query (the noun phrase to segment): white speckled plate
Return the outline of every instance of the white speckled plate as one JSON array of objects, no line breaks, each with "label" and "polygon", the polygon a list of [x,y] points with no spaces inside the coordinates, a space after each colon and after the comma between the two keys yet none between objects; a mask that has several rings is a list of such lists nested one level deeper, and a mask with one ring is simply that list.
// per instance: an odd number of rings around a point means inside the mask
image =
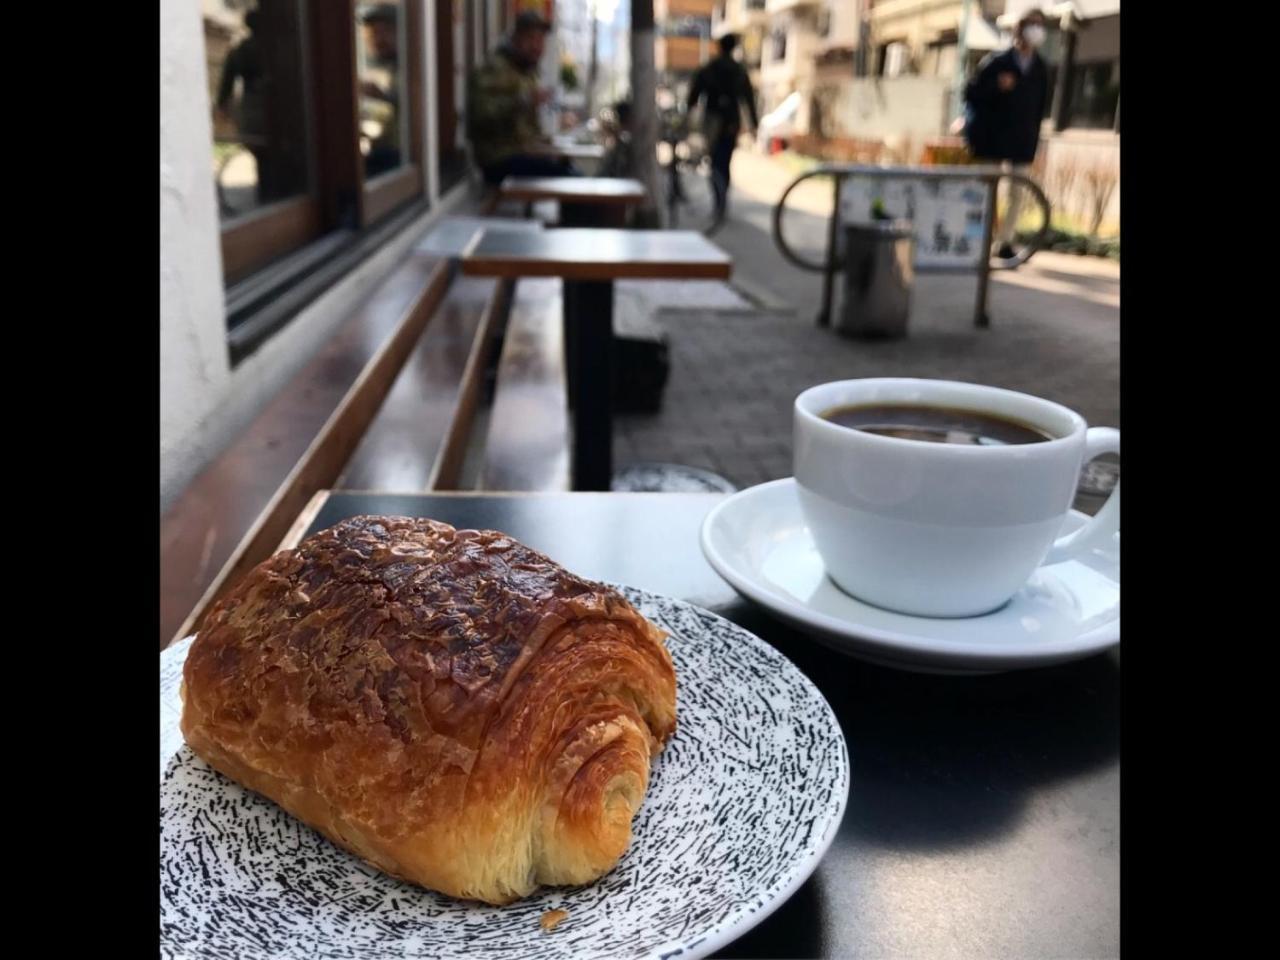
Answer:
[{"label": "white speckled plate", "polygon": [[[161,954],[171,958],[211,957],[244,960],[487,957],[522,958],[697,958],[711,953],[751,929],[787,899],[811,874],[837,833],[850,785],[847,748],[838,722],[822,695],[786,657],[744,629],[693,605],[621,587],[642,613],[667,630],[678,679],[678,732],[657,760],[630,848],[616,869],[589,887],[549,888],[505,908],[460,902],[390,878],[341,850],[270,802],[218,774],[186,748],[179,730],[181,669],[190,639],[162,652],[160,660]],[[569,916],[551,933],[539,927],[544,911],[565,908]]]}]

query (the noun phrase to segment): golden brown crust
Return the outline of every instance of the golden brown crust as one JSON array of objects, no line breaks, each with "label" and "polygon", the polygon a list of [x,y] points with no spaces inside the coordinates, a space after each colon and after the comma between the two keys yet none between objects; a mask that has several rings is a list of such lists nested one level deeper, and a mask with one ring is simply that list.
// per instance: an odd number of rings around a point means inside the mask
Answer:
[{"label": "golden brown crust", "polygon": [[543,930],[548,932],[552,931],[562,922],[568,917],[568,911],[561,909],[557,909],[544,912],[540,919],[540,925]]},{"label": "golden brown crust", "polygon": [[266,795],[340,844],[395,875],[449,894],[500,903],[531,893],[539,884],[587,883],[612,868],[630,841],[630,823],[647,787],[651,759],[675,730],[675,676],[662,634],[614,590],[572,575],[541,554],[495,531],[459,530],[429,519],[358,517],[339,524],[262,563],[216,606],[193,644],[185,664],[183,732],[194,751],[227,775]]}]

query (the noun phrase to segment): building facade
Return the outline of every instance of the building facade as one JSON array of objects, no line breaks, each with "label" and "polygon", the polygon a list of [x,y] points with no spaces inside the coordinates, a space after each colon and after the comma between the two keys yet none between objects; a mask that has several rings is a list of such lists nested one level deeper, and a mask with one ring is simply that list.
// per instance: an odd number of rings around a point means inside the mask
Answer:
[{"label": "building facade", "polygon": [[[766,38],[768,34],[768,14],[766,8],[766,0],[720,0],[715,5],[712,17],[712,35],[718,37],[727,33],[736,33],[740,39],[741,61],[746,69],[758,97],[761,83],[761,68]],[[762,103],[757,103],[758,109],[762,107]]]},{"label": "building facade", "polygon": [[1042,132],[1043,140],[1037,163],[1037,174],[1056,209],[1076,228],[1110,234],[1120,232],[1120,0],[1073,0],[1042,6],[1026,0],[1009,0],[998,22],[1003,31],[1011,31],[1021,15],[1034,5],[1048,13],[1048,36],[1043,50],[1051,77],[1050,100]]},{"label": "building facade", "polygon": [[801,101],[796,121],[797,131],[822,136],[826,108],[833,100],[833,90],[847,85],[854,75],[854,66],[860,39],[860,15],[865,0],[721,0],[716,5],[711,24],[714,37],[730,31],[741,36],[741,57],[757,94],[757,106],[761,116],[776,109],[792,94],[799,92]]},{"label": "building facade", "polygon": [[654,0],[655,30],[655,67],[660,85],[676,91],[682,95],[689,79],[695,70],[714,55],[712,20],[716,0]]}]

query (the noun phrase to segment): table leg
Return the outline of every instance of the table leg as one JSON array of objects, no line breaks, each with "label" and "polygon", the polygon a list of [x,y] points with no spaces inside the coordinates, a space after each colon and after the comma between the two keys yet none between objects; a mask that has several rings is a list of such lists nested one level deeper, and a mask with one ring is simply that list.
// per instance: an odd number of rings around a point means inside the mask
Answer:
[{"label": "table leg", "polygon": [[576,203],[562,201],[559,206],[559,224],[563,227],[621,228],[626,226],[626,206],[618,204]]},{"label": "table leg", "polygon": [[575,490],[609,491],[612,475],[613,337],[613,281],[565,281],[566,338],[573,431],[572,467]]},{"label": "table leg", "polygon": [[576,326],[578,313],[575,309],[575,296],[578,286],[574,281],[563,280],[562,285],[562,312],[564,336],[563,341],[567,394],[570,411],[574,408],[577,385],[577,345]]}]

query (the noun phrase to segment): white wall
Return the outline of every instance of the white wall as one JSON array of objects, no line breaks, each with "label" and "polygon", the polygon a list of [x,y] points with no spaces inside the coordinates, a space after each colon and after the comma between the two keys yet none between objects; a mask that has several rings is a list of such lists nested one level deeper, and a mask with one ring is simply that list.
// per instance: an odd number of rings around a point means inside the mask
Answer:
[{"label": "white wall", "polygon": [[[212,175],[210,113],[200,11],[196,3],[168,0],[161,3],[160,288],[160,407],[160,508],[162,513],[196,474],[251,422],[254,416],[312,357],[356,305],[364,299],[406,253],[429,219],[442,215],[465,198],[465,183],[422,218],[292,319],[287,325],[232,371],[227,350],[217,210]],[[426,156],[434,161],[436,137],[434,110],[427,110]],[[427,41],[433,34],[435,0],[427,0]],[[434,69],[426,69],[428,96],[434,97]]]},{"label": "white wall", "polygon": [[825,42],[831,45],[856,45],[859,39],[861,13],[859,0],[829,0],[828,7],[830,11],[830,32]]},{"label": "white wall", "polygon": [[924,138],[936,137],[945,133],[948,120],[947,113],[952,82],[950,77],[901,76],[893,78],[856,78],[841,86],[839,98],[831,111],[834,123],[838,125],[841,135],[871,139],[892,136],[910,136],[917,148]]},{"label": "white wall", "polygon": [[211,131],[201,15],[197,4],[173,0],[161,3],[160,86],[160,273],[161,509],[175,490],[194,475],[196,464],[207,458],[211,439],[207,423],[231,383],[225,333],[218,220],[212,175]]}]

